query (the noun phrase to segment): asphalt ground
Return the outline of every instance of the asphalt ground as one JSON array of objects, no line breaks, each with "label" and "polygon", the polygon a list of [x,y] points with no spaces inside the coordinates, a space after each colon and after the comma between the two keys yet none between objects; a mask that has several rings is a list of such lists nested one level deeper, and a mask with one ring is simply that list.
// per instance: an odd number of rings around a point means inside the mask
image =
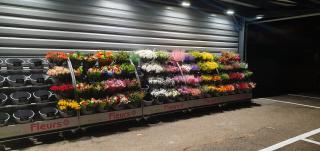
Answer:
[{"label": "asphalt ground", "polygon": [[[43,136],[36,139],[27,139],[5,143],[7,149],[12,150],[41,151],[96,151],[100,150],[117,151],[232,151],[237,150],[242,151],[254,151],[263,149],[274,148],[270,150],[290,151],[294,150],[309,151],[320,151],[320,145],[305,141],[300,135],[316,130],[320,128],[320,99],[289,95],[284,95],[275,97],[255,99],[250,103],[242,103],[232,104],[221,107],[213,107],[194,110],[189,113],[177,113],[153,117],[145,121],[140,122],[132,121],[94,127],[88,129],[84,132],[74,134],[67,132],[62,135],[55,134]],[[320,142],[320,133],[308,136],[304,139]],[[296,137],[298,139],[292,142]]]}]

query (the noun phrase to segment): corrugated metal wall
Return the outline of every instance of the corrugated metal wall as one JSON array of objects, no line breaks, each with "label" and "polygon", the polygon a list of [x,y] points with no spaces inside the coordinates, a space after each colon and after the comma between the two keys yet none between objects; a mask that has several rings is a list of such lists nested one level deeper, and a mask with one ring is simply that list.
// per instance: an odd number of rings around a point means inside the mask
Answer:
[{"label": "corrugated metal wall", "polygon": [[212,51],[227,50],[238,51],[238,31],[236,31],[232,18],[220,15],[213,17],[209,14],[203,13],[193,9],[187,9],[176,7],[170,7],[136,0],[52,0],[0,0],[0,54],[14,53],[29,54],[43,53],[47,50],[68,49],[77,49],[81,50],[96,49],[126,49],[128,50],[146,48],[161,48],[172,49],[176,48],[191,49],[204,49]]}]

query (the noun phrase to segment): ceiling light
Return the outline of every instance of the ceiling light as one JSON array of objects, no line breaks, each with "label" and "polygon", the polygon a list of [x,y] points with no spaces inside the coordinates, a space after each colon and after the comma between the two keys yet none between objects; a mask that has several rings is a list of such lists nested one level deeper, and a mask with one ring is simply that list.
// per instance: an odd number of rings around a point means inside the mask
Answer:
[{"label": "ceiling light", "polygon": [[190,7],[191,4],[190,1],[182,1],[181,5],[184,7]]},{"label": "ceiling light", "polygon": [[232,10],[227,10],[226,13],[228,15],[233,15],[235,12]]},{"label": "ceiling light", "polygon": [[256,19],[261,19],[265,16],[263,15],[258,15],[257,14]]}]

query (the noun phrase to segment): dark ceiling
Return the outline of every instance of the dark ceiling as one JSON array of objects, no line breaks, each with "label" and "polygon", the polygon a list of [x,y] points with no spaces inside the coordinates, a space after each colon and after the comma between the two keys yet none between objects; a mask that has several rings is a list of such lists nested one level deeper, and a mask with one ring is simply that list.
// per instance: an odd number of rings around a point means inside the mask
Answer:
[{"label": "dark ceiling", "polygon": [[[292,16],[303,15],[307,14],[320,13],[320,0],[189,0],[192,8],[200,9],[207,12],[212,12],[219,13],[223,12],[228,9],[233,9],[238,16],[246,17],[248,19],[252,19],[256,17],[256,15],[263,15],[265,19],[285,17]],[[183,0],[147,0],[153,2],[179,6]]]}]

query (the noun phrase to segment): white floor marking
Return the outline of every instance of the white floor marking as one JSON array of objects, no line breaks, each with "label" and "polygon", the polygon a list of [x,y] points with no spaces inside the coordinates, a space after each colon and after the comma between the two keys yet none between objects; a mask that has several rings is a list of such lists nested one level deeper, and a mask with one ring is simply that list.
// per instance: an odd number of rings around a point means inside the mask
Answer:
[{"label": "white floor marking", "polygon": [[294,96],[307,98],[316,99],[320,99],[320,97],[315,97],[303,95],[291,94],[287,94],[290,96]]},{"label": "white floor marking", "polygon": [[265,98],[258,98],[260,99],[272,101],[277,102],[290,104],[302,106],[307,107],[313,108],[320,109],[320,107],[316,106],[307,105],[303,104],[296,103],[283,101],[271,99]]},{"label": "white floor marking", "polygon": [[312,140],[308,139],[304,138],[306,139],[301,139],[304,141],[315,144],[320,145],[320,142],[319,142]]},{"label": "white floor marking", "polygon": [[261,151],[273,151],[288,145],[298,141],[306,138],[310,136],[314,135],[318,133],[320,133],[320,128],[316,129],[311,131],[297,136],[284,141],[271,146],[260,150]]}]

